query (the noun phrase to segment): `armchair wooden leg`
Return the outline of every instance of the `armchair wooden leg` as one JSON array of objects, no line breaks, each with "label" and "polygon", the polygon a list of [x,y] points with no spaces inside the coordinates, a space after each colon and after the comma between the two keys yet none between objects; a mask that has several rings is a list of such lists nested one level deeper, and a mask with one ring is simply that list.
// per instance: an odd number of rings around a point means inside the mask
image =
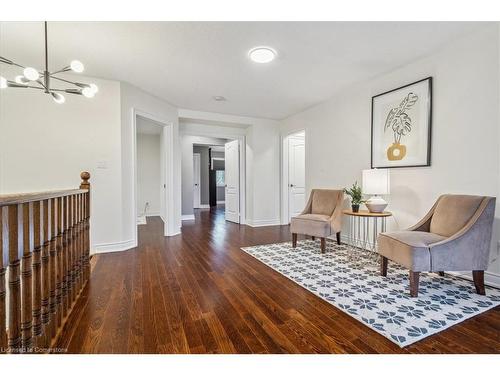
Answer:
[{"label": "armchair wooden leg", "polygon": [[476,290],[477,293],[481,295],[485,295],[484,275],[484,271],[474,270],[476,271],[472,271],[474,283]]},{"label": "armchair wooden leg", "polygon": [[340,245],[341,245],[341,232],[337,232],[336,234],[337,244]]},{"label": "armchair wooden leg", "polygon": [[292,247],[295,248],[296,248],[297,244],[297,233],[292,233]]},{"label": "armchair wooden leg", "polygon": [[324,253],[325,251],[326,244],[326,240],[325,238],[321,238],[321,252]]},{"label": "armchair wooden leg", "polygon": [[381,276],[387,277],[388,258],[381,256],[381,269],[380,267]]},{"label": "armchair wooden leg", "polygon": [[410,291],[411,298],[412,297],[416,297],[418,296],[419,282],[419,278],[420,272],[409,271]]},{"label": "armchair wooden leg", "polygon": [[312,241],[315,241],[315,236],[311,236]]}]

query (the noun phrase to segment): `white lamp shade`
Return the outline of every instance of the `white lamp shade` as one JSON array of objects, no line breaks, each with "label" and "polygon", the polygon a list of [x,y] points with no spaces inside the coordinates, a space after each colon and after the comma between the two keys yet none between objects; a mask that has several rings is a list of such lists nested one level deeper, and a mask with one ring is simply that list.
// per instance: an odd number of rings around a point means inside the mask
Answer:
[{"label": "white lamp shade", "polygon": [[363,193],[369,195],[373,194],[382,195],[386,195],[390,193],[390,188],[389,169],[370,169],[368,170],[362,170],[362,187]]}]

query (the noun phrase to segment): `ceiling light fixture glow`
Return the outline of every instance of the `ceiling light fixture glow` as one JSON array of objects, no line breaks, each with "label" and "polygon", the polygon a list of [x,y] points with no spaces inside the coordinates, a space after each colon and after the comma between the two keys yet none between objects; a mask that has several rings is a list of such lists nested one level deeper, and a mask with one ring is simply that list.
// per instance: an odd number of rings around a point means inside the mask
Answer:
[{"label": "ceiling light fixture glow", "polygon": [[272,61],[276,58],[277,54],[277,52],[273,49],[269,47],[264,47],[260,46],[262,47],[256,47],[250,50],[248,53],[249,58],[254,62],[263,64],[264,63],[268,63]]}]

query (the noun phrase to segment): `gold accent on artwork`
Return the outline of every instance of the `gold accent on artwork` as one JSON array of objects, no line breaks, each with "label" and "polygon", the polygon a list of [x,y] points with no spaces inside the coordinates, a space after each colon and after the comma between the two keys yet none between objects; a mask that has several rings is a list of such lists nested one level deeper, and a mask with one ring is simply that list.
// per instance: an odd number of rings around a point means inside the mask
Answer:
[{"label": "gold accent on artwork", "polygon": [[388,160],[392,161],[401,160],[405,157],[406,153],[406,146],[399,143],[400,142],[394,142],[387,150],[387,156]]}]

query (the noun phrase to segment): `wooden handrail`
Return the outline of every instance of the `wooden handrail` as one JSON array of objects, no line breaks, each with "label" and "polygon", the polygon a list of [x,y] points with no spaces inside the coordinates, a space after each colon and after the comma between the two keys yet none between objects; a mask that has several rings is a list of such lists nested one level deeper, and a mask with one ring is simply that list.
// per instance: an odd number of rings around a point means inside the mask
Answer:
[{"label": "wooden handrail", "polygon": [[89,255],[90,251],[90,174],[82,171],[80,188],[36,193],[0,195],[0,353],[14,353],[43,352],[52,349],[66,323],[67,319],[86,284],[90,275]]},{"label": "wooden handrail", "polygon": [[40,192],[30,193],[12,194],[8,194],[0,195],[0,207],[17,204],[20,204],[56,198],[79,194],[87,194],[89,190],[83,189],[68,189],[66,190],[59,190]]}]

